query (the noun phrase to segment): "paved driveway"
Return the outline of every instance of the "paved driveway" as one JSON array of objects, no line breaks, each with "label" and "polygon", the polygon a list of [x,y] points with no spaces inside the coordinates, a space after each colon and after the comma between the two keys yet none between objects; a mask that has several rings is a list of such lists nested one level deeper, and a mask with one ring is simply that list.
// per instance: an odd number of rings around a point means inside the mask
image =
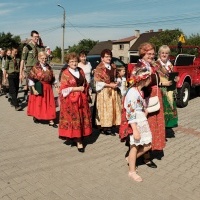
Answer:
[{"label": "paved driveway", "polygon": [[34,124],[32,118],[26,116],[26,107],[23,111],[17,112],[8,103],[6,97],[0,96],[0,124],[1,128],[0,135],[0,199],[5,200],[93,200],[132,200],[196,200],[200,199],[200,105],[200,97],[193,98],[187,107],[182,109],[178,109],[179,117],[179,127],[174,129],[175,137],[168,139],[166,147],[164,151],[164,157],[160,160],[155,159],[155,163],[158,165],[158,169],[151,169],[144,165],[139,165],[139,171],[144,181],[141,183],[137,183],[129,179],[127,175],[128,169],[124,157],[127,149],[124,144],[120,142],[118,137],[99,135],[95,129],[92,136],[86,142],[86,151],[83,155],[77,151],[76,147],[67,146],[62,140],[58,139],[57,129],[48,126],[48,124]]}]

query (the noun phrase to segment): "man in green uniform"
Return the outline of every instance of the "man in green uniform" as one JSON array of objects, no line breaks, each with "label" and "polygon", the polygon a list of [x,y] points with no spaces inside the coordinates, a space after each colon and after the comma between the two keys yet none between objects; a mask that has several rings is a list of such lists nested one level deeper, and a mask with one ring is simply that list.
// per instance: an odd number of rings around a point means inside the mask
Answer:
[{"label": "man in green uniform", "polygon": [[38,54],[40,51],[44,51],[44,49],[41,43],[41,38],[40,40],[39,34],[37,31],[33,30],[32,32],[31,30],[31,41],[27,44],[24,47],[22,53],[20,68],[20,78],[19,76],[21,83],[26,76],[26,86],[24,92],[24,96],[25,100],[27,100],[28,88],[28,82],[27,78],[32,67],[37,63],[38,59]]},{"label": "man in green uniform", "polygon": [[19,75],[20,63],[20,59],[16,57],[18,52],[17,48],[12,47],[11,56],[6,58],[5,64],[5,68],[4,79],[6,79],[6,74],[8,75],[9,89],[9,93],[11,97],[11,103],[15,108],[16,111],[18,111],[22,109],[21,105],[20,107],[19,105],[17,97],[18,96],[19,84]]}]

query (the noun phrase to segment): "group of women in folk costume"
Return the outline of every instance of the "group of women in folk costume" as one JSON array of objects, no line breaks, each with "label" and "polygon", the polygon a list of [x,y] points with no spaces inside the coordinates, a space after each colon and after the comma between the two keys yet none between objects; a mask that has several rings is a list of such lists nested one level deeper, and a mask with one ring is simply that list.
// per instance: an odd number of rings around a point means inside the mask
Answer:
[{"label": "group of women in folk costume", "polygon": [[[104,49],[101,53],[101,62],[94,71],[94,78],[96,85],[96,90],[95,111],[93,115],[95,122],[101,133],[108,135],[116,135],[114,128],[120,126],[120,139],[129,138],[130,150],[127,160],[129,164],[129,176],[134,180],[139,182],[143,179],[136,173],[136,158],[144,154],[144,163],[148,166],[153,168],[157,167],[150,157],[149,150],[163,150],[166,142],[165,128],[172,128],[178,125],[177,111],[173,97],[174,92],[167,89],[172,83],[168,80],[169,74],[173,71],[173,67],[169,61],[169,55],[170,49],[166,46],[162,46],[159,50],[159,57],[157,61],[154,61],[155,53],[155,47],[149,43],[142,43],[139,48],[140,58],[133,71],[130,80],[135,80],[129,85],[129,89],[121,95],[118,88],[122,82],[122,78],[117,80],[117,69],[115,65],[111,63],[112,53],[109,49]],[[90,86],[85,76],[83,64],[79,64],[78,68],[78,55],[74,53],[70,53],[65,56],[66,65],[63,69],[60,78],[59,96],[60,104],[59,129],[59,137],[71,142],[71,144],[76,145],[79,152],[83,153],[85,150],[83,142],[84,137],[91,135],[92,131],[92,117],[90,111],[89,101],[90,97],[89,90]],[[52,85],[57,86],[53,72],[51,68],[46,62],[46,53],[40,52],[38,58],[39,62],[33,67],[29,75],[29,85],[32,90],[29,100],[27,113],[34,117],[34,122],[38,123],[39,120],[49,120],[49,126],[57,127],[53,120],[56,118],[55,109],[55,103],[52,89]],[[148,113],[146,99],[158,95],[160,102],[160,109],[152,113]],[[43,86],[42,96],[36,88],[38,80]],[[125,123],[129,131],[122,128]],[[87,61],[83,58],[85,65]],[[177,77],[175,81],[179,81]]]}]

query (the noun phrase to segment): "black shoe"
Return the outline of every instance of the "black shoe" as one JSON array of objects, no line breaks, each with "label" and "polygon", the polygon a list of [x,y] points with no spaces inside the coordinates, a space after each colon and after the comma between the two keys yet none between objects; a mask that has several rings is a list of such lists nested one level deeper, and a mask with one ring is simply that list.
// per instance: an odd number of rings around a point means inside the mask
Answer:
[{"label": "black shoe", "polygon": [[33,119],[34,123],[38,124],[39,122],[39,120],[37,118],[33,117]]},{"label": "black shoe", "polygon": [[19,99],[17,99],[18,103],[21,104],[23,102]]},{"label": "black shoe", "polygon": [[77,146],[77,143],[73,141],[71,143],[71,147]]},{"label": "black shoe", "polygon": [[18,106],[14,108],[16,109],[14,110],[18,111],[22,110],[22,107],[20,106]]},{"label": "black shoe", "polygon": [[80,153],[84,153],[85,152],[84,148],[77,148]]},{"label": "black shoe", "polygon": [[125,146],[130,147],[130,143],[127,139],[125,142]]},{"label": "black shoe", "polygon": [[157,168],[157,165],[151,160],[144,160],[144,165],[145,163],[148,167],[153,168]]},{"label": "black shoe", "polygon": [[104,130],[100,129],[100,134],[101,134],[105,135],[106,133]]},{"label": "black shoe", "polygon": [[116,134],[109,130],[107,132],[106,130],[106,135],[116,136]]},{"label": "black shoe", "polygon": [[59,128],[58,127],[54,122],[53,124],[49,123],[49,126],[51,126],[55,128]]},{"label": "black shoe", "polygon": [[[66,140],[66,137],[62,136],[59,136],[59,139],[64,140]],[[63,142],[67,145],[68,145],[67,142],[68,141]]]},{"label": "black shoe", "polygon": [[112,132],[109,134],[112,136],[116,136],[116,134]]}]

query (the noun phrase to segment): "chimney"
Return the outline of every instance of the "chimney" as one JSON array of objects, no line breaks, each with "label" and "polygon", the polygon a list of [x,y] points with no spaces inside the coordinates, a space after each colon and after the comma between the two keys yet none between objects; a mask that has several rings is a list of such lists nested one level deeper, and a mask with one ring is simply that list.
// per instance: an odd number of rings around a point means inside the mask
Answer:
[{"label": "chimney", "polygon": [[148,32],[153,32],[153,29],[152,29]]},{"label": "chimney", "polygon": [[140,30],[135,30],[135,36],[138,37],[140,36]]},{"label": "chimney", "polygon": [[162,29],[158,29],[158,32],[162,32]]}]

